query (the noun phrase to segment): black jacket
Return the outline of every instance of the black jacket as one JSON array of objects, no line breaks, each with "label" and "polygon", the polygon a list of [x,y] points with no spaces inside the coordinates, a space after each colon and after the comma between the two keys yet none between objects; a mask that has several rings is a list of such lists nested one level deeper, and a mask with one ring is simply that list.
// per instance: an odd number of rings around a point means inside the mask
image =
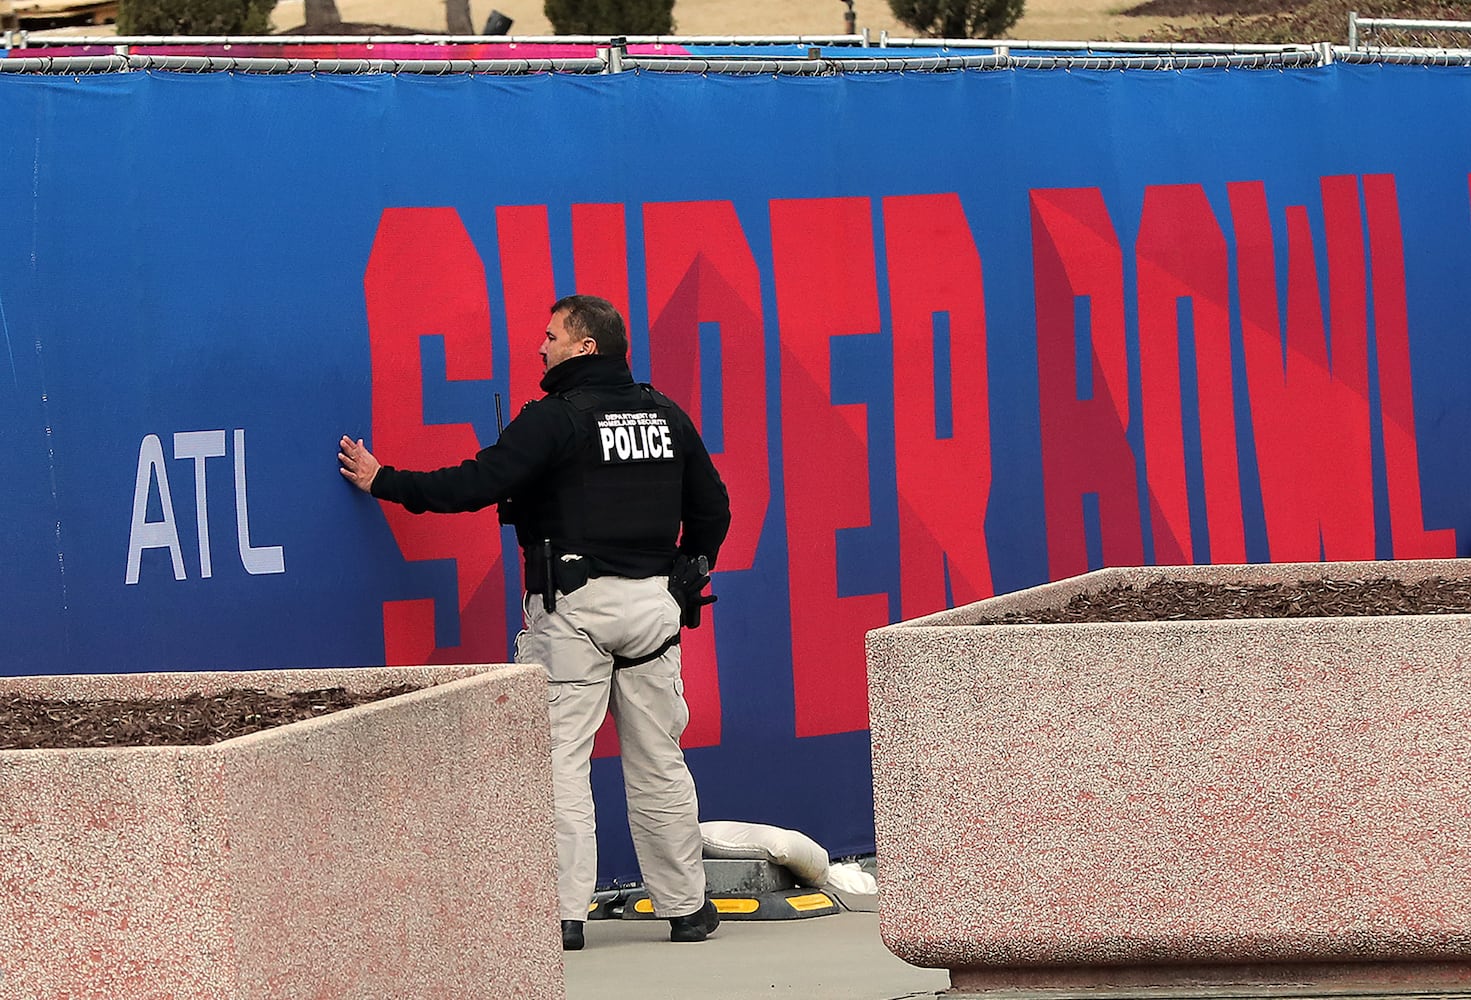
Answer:
[{"label": "black jacket", "polygon": [[[635,399],[642,392],[622,358],[594,355],[569,358],[548,371],[540,384],[548,396],[528,404],[504,429],[497,442],[463,463],[430,472],[414,472],[383,466],[371,485],[372,496],[400,504],[413,513],[470,511],[511,500],[518,510],[512,519],[527,557],[527,580],[542,575],[531,550],[541,544],[536,506],[552,489],[564,489],[562,472],[580,462],[580,450],[585,442],[581,415],[566,395],[595,394],[598,398]],[[729,496],[690,418],[670,402],[673,433],[683,460],[679,527],[664,539],[646,541],[635,547],[590,537],[571,543],[554,538],[553,550],[574,551],[592,559],[594,574],[639,578],[668,573],[676,550],[691,556],[704,555],[713,566],[730,524]]]}]

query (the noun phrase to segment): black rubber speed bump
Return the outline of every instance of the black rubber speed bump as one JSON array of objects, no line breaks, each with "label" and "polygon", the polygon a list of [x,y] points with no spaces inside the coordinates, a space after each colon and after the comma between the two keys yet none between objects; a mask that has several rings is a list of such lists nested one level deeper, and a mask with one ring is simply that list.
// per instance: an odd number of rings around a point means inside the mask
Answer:
[{"label": "black rubber speed bump", "polygon": [[621,918],[624,907],[631,893],[639,891],[627,888],[598,891],[595,895],[589,905],[588,920],[616,919]]},{"label": "black rubber speed bump", "polygon": [[[781,920],[802,919],[840,912],[840,906],[833,896],[822,890],[802,886],[753,895],[729,896],[712,894],[709,898],[716,908],[722,920]],[[646,894],[638,893],[627,900],[622,912],[622,919],[655,919],[653,904]]]},{"label": "black rubber speed bump", "polygon": [[[723,920],[791,920],[838,913],[841,907],[834,895],[819,889],[797,886],[790,872],[783,867],[761,860],[705,859],[704,864],[706,872],[707,893]],[[624,919],[655,919],[653,904],[645,891],[632,890],[623,901],[621,914]]]}]

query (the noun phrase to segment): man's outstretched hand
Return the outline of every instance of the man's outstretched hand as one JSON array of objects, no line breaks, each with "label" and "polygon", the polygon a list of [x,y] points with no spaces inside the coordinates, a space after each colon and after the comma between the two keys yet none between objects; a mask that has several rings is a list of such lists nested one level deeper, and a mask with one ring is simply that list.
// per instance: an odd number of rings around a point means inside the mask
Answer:
[{"label": "man's outstretched hand", "polygon": [[339,442],[339,454],[340,472],[347,480],[364,492],[369,492],[373,481],[381,466],[371,452],[366,448],[362,439],[355,441],[344,435]]}]

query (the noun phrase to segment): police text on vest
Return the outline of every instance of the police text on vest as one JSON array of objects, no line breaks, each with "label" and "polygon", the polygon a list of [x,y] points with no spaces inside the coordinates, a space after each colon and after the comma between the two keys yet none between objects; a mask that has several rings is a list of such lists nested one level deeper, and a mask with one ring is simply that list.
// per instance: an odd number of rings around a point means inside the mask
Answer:
[{"label": "police text on vest", "polygon": [[603,462],[617,462],[674,459],[675,455],[670,428],[663,416],[656,412],[615,412],[602,414],[597,419]]}]

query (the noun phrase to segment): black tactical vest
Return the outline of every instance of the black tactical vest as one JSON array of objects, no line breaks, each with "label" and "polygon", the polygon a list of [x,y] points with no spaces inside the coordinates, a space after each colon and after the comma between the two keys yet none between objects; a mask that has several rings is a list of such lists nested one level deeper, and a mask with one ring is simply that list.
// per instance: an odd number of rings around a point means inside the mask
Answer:
[{"label": "black tactical vest", "polygon": [[578,429],[575,459],[558,467],[527,495],[517,498],[517,536],[527,552],[527,590],[540,593],[544,562],[543,541],[550,538],[554,566],[566,556],[583,556],[591,575],[651,576],[667,573],[676,548],[681,520],[682,483],[685,459],[677,433],[677,410],[668,399],[647,385],[631,384],[617,387],[579,387],[552,395],[571,407]]}]

